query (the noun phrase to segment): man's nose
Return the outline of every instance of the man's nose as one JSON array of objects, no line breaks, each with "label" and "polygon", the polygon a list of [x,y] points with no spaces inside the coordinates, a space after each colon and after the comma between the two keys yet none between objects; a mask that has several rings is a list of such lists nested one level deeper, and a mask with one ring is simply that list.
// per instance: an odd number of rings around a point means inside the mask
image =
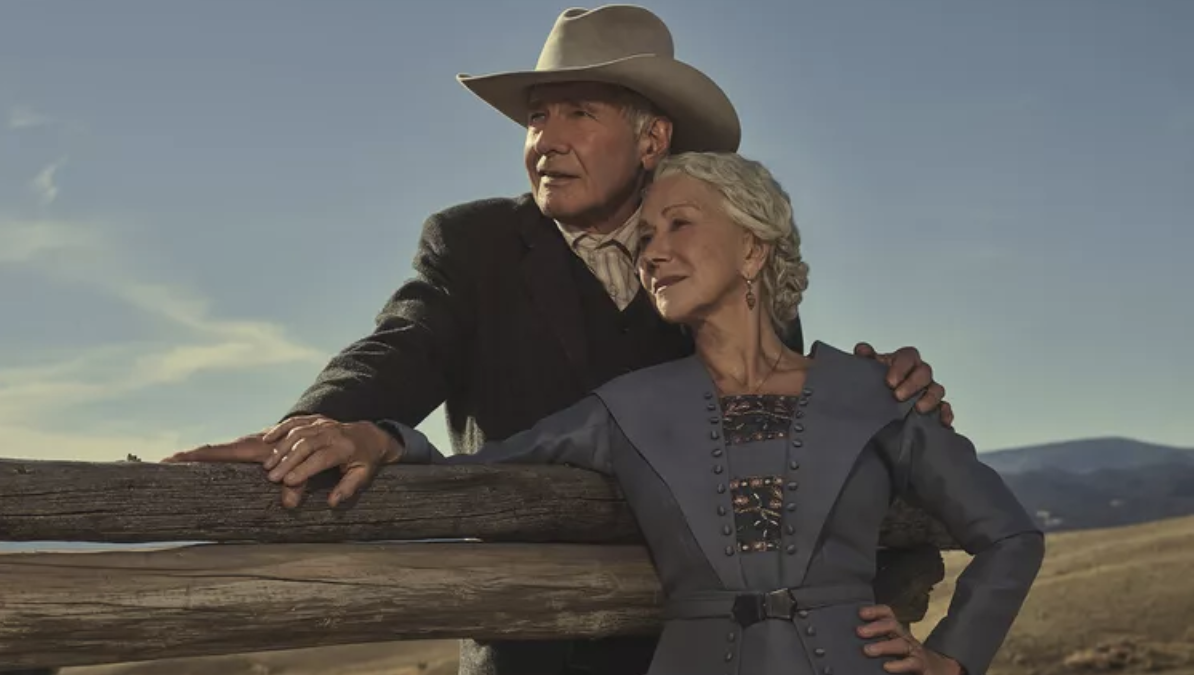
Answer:
[{"label": "man's nose", "polygon": [[569,145],[565,131],[565,125],[555,119],[555,115],[548,115],[547,118],[535,132],[535,139],[534,148],[537,153],[542,156],[553,154],[566,154],[569,150]]}]

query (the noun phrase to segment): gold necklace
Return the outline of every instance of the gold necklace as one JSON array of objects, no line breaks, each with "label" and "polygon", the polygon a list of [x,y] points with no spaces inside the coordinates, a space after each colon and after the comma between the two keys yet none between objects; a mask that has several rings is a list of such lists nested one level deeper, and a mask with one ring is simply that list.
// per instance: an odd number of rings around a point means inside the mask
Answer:
[{"label": "gold necklace", "polygon": [[766,373],[752,392],[751,395],[757,394],[767,379],[775,372],[785,350],[781,349],[770,370]]},{"label": "gold necklace", "polygon": [[785,350],[781,349],[770,370],[762,377],[757,386],[752,389],[746,396],[756,395],[765,383],[768,378],[775,372],[781,360]]}]

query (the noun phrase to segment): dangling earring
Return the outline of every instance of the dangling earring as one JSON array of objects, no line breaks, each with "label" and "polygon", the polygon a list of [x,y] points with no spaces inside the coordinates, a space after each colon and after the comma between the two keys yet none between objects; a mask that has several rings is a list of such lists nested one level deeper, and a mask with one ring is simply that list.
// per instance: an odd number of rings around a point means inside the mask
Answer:
[{"label": "dangling earring", "polygon": [[747,287],[745,298],[749,309],[753,310],[756,304],[756,299],[753,292],[753,283],[751,279],[747,277],[744,277]]}]

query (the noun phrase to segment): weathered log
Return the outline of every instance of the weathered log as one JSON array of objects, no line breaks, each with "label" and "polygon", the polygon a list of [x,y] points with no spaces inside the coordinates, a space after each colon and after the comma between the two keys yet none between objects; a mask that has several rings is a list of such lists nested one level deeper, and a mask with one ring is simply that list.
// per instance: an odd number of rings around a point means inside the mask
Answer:
[{"label": "weathered log", "polygon": [[[613,482],[594,472],[559,466],[392,466],[381,471],[370,488],[338,509],[329,509],[325,502],[335,477],[328,474],[313,480],[302,508],[287,510],[280,505],[278,487],[265,480],[260,466],[244,464],[168,464],[129,462],[99,463],[0,459],[0,540],[21,541],[67,540],[123,543],[181,541],[327,542],[472,538],[497,542],[640,543],[638,528]],[[886,548],[908,548],[930,543],[942,549],[958,548],[940,523],[901,501],[885,521],[879,544]]]},{"label": "weathered log", "polygon": [[0,667],[66,666],[411,639],[480,638],[535,639],[654,633],[660,626],[661,589],[643,546],[618,546],[445,543],[402,544],[213,544],[154,551],[13,554],[0,556]]},{"label": "weathered log", "polygon": [[[307,503],[292,512],[280,507],[277,487],[263,480],[261,469],[252,465],[95,463],[0,460],[0,540],[131,542],[208,541],[324,542],[479,538],[490,541],[628,543],[632,546],[470,544],[201,546],[162,551],[85,554],[27,554],[0,556],[0,666],[69,665],[416,638],[459,637],[556,637],[616,634],[657,629],[657,585],[633,520],[613,483],[593,473],[564,467],[389,467],[361,497],[334,511],[323,504],[332,480],[315,480]],[[952,548],[954,543],[923,513],[900,504],[887,519],[881,544],[916,548],[883,550],[876,587],[878,601],[892,604],[903,622],[923,617],[930,589],[944,574],[937,547]]]}]

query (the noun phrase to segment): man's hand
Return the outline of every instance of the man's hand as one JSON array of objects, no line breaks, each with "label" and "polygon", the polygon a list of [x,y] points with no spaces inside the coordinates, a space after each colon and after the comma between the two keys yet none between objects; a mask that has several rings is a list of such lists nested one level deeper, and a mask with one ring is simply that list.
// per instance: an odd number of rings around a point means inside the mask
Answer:
[{"label": "man's hand", "polygon": [[888,385],[894,389],[897,400],[906,400],[924,388],[925,392],[917,402],[916,407],[919,412],[926,413],[940,407],[939,414],[941,422],[948,428],[952,428],[954,416],[950,403],[944,401],[945,388],[933,380],[932,367],[922,361],[918,350],[913,347],[904,347],[891,354],[878,354],[868,343],[857,343],[854,352],[857,356],[874,359],[888,366],[886,378]]},{"label": "man's hand", "polygon": [[860,637],[867,639],[882,638],[862,648],[865,654],[872,657],[888,656],[897,658],[883,663],[883,669],[891,673],[915,673],[921,675],[963,675],[964,671],[957,661],[931,650],[927,649],[898,622],[892,609],[886,605],[875,605],[860,609],[859,617],[868,622],[856,629]]},{"label": "man's hand", "polygon": [[274,482],[282,482],[285,488],[302,487],[309,478],[331,468],[338,467],[344,476],[330,493],[329,506],[334,507],[363,488],[384,464],[397,461],[402,451],[399,442],[373,422],[340,423],[321,416],[299,416],[285,421],[264,433],[263,441],[273,445],[274,451],[264,466],[269,472],[268,479]]},{"label": "man's hand", "polygon": [[[277,451],[272,445],[263,440],[265,431],[244,436],[230,442],[213,445],[205,445],[186,451],[177,453],[161,461],[168,463],[203,462],[226,463],[257,463],[266,465]],[[299,505],[305,486],[295,488],[284,486],[282,492],[282,504],[289,509]]]},{"label": "man's hand", "polygon": [[329,506],[334,507],[364,487],[383,464],[397,459],[401,450],[399,443],[375,424],[368,422],[340,423],[318,414],[291,418],[262,432],[247,435],[227,443],[201,446],[166,458],[163,462],[227,462],[260,463],[268,472],[268,479],[282,484],[282,503],[288,509],[299,505],[308,479],[320,472],[336,466],[342,471],[344,477],[330,493]]}]

